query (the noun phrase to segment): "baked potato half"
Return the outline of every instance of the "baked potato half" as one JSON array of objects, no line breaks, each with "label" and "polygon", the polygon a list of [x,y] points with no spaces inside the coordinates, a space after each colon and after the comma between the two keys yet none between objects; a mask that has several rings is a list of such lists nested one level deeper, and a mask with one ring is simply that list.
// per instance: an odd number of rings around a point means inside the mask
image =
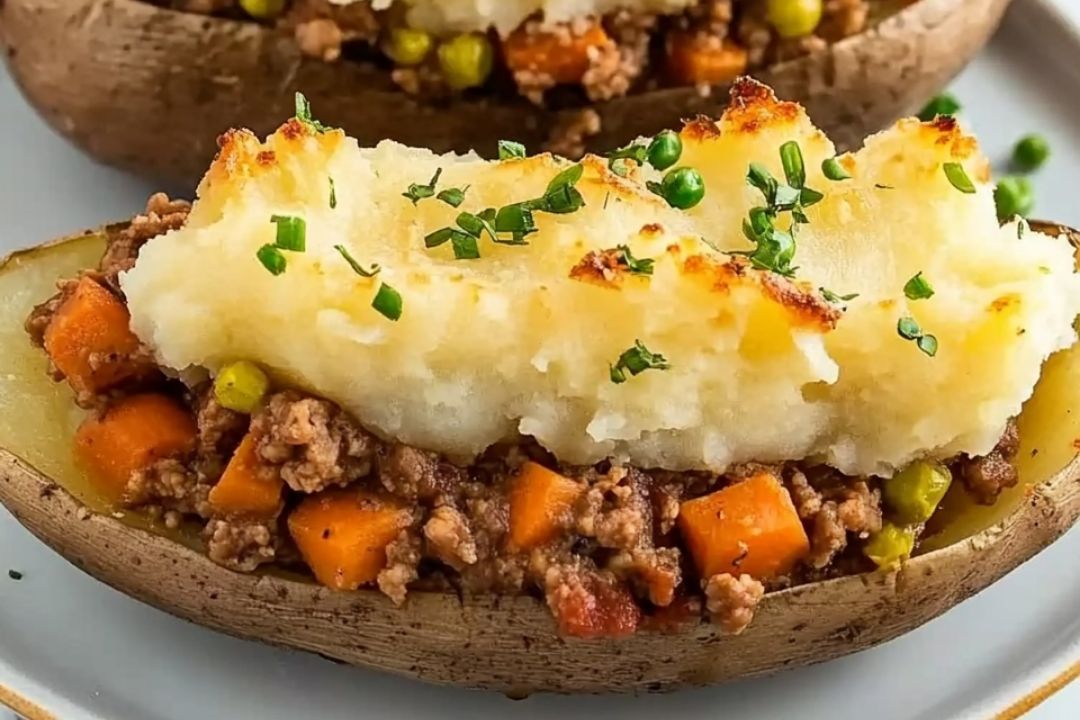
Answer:
[{"label": "baked potato half", "polygon": [[[269,133],[289,110],[294,90],[303,89],[328,123],[342,127],[368,145],[386,138],[439,152],[476,150],[489,155],[498,139],[515,138],[540,148],[557,128],[573,124],[581,105],[545,110],[520,97],[473,91],[446,101],[424,102],[401,91],[379,63],[355,61],[326,62],[304,57],[290,35],[256,23],[176,12],[139,0],[9,0],[0,6],[0,35],[11,72],[27,97],[53,127],[98,159],[156,179],[190,185],[201,175],[215,150],[215,139],[223,127],[251,127],[260,134]],[[899,117],[914,112],[962,68],[996,28],[1010,0],[920,0],[911,4],[898,2],[896,11],[868,29],[811,54],[757,70],[754,75],[789,99],[801,101],[841,147],[848,148]],[[650,135],[699,114],[715,116],[723,109],[727,90],[722,84],[705,93],[703,87],[672,87],[635,92],[593,105],[600,121],[594,135],[586,138],[590,151],[607,151],[638,136]]]},{"label": "baked potato half", "polygon": [[300,97],[295,117],[264,141],[246,131],[228,132],[193,205],[156,196],[133,222],[14,256],[0,272],[0,337],[11,350],[0,369],[0,500],[45,541],[96,576],[150,603],[218,629],[418,677],[509,692],[659,690],[718,681],[826,659],[888,639],[933,617],[1004,574],[1062,533],[1080,514],[1077,318],[1080,296],[1073,232],[1048,225],[997,221],[986,158],[954,119],[904,120],[842,157],[801,108],[744,79],[719,121],[700,118],[607,160],[590,155],[577,164],[504,143],[500,161],[433,153],[386,142],[370,150],[316,120]]}]

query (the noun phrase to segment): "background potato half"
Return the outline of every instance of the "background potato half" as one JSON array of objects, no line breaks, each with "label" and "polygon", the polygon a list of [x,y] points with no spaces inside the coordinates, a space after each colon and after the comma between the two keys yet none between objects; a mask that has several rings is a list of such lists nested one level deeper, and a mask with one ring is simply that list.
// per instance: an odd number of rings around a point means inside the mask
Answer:
[{"label": "background potato half", "polygon": [[[0,4],[0,36],[11,71],[27,97],[51,125],[99,160],[165,181],[192,185],[207,167],[219,133],[229,127],[249,127],[264,135],[292,113],[294,90],[306,92],[320,120],[344,128],[367,146],[385,138],[439,150],[494,152],[497,139],[519,139],[536,149],[546,140],[556,117],[521,100],[462,100],[439,106],[421,103],[396,89],[386,71],[355,62],[327,63],[302,58],[291,37],[260,25],[168,11],[137,0],[6,0]],[[782,97],[805,104],[813,120],[841,147],[851,147],[899,117],[914,112],[953,77],[982,46],[998,24],[1010,0],[918,0],[860,35],[852,36],[815,55],[772,66],[756,75]],[[649,135],[697,114],[718,116],[728,101],[725,87],[704,98],[695,88],[674,88],[634,95],[595,106],[602,118],[602,132],[592,140],[594,150],[606,150],[641,135]]]},{"label": "background potato half", "polygon": [[898,572],[858,575],[768,594],[747,632],[731,638],[696,617],[677,617],[622,640],[560,639],[545,603],[528,595],[460,597],[450,594],[415,592],[400,609],[377,591],[332,592],[301,577],[237,574],[215,565],[185,536],[163,536],[138,515],[93,514],[86,507],[106,512],[73,460],[70,440],[82,414],[73,408],[69,388],[46,378],[46,357],[27,342],[21,323],[32,305],[53,292],[55,280],[95,263],[102,250],[102,235],[113,227],[14,255],[0,267],[0,296],[8,298],[0,314],[0,480],[0,501],[31,531],[78,567],[125,593],[178,616],[233,635],[322,654],[328,658],[435,682],[493,689],[516,695],[539,691],[578,692],[660,691],[712,683],[827,660],[875,645],[921,625],[1000,578],[1062,534],[1080,517],[1080,459],[1075,442],[1080,426],[1080,346],[1059,353],[1047,362],[1039,385],[1020,417],[1019,486],[1006,492],[993,508],[949,504],[950,524],[923,546],[937,548],[908,562]]}]

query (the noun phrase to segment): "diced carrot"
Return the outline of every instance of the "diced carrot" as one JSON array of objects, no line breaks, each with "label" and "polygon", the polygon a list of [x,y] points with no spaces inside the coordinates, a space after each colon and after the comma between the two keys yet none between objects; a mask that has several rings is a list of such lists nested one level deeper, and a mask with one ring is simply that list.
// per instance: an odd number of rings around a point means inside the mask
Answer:
[{"label": "diced carrot", "polygon": [[141,499],[128,494],[128,483],[133,473],[165,458],[192,452],[196,442],[196,425],[192,415],[167,396],[156,394],[141,394],[128,397],[112,406],[101,417],[91,417],[84,421],[76,432],[75,445],[77,456],[87,468],[96,487],[112,503],[137,503]]},{"label": "diced carrot", "polygon": [[386,564],[386,547],[411,523],[411,512],[387,499],[360,491],[347,489],[327,491],[305,498],[288,518],[289,531],[301,554],[321,584],[336,590],[353,590],[375,580]]},{"label": "diced carrot", "polygon": [[515,481],[510,496],[510,516],[509,541],[514,548],[526,550],[539,546],[553,539],[565,523],[570,509],[584,489],[581,485],[532,461],[524,463]]},{"label": "diced carrot", "polygon": [[129,327],[130,316],[126,307],[117,297],[91,278],[85,277],[79,281],[74,290],[60,306],[44,333],[44,346],[56,368],[66,377],[73,388],[79,392],[97,392],[147,370],[146,364],[132,363],[131,356],[139,348],[139,341]]},{"label": "diced carrot", "polygon": [[681,85],[716,85],[730,82],[746,71],[748,63],[747,51],[735,43],[696,33],[673,33],[669,38],[667,48],[667,66],[671,80]]},{"label": "diced carrot", "polygon": [[580,82],[590,67],[591,61],[590,56],[592,49],[610,44],[611,40],[600,24],[593,24],[580,34],[565,35],[522,28],[510,35],[503,44],[507,65],[512,71],[531,71],[548,77],[557,83],[571,84]]},{"label": "diced carrot", "polygon": [[703,497],[682,503],[678,523],[702,578],[708,578],[719,573],[746,574],[763,579],[779,576],[789,571],[809,550],[809,540],[788,492],[773,474],[761,473]]},{"label": "diced carrot", "polygon": [[213,510],[220,515],[272,519],[280,511],[283,482],[279,471],[260,463],[256,451],[256,443],[253,434],[249,433],[242,440],[218,482],[209,493],[209,501]]}]

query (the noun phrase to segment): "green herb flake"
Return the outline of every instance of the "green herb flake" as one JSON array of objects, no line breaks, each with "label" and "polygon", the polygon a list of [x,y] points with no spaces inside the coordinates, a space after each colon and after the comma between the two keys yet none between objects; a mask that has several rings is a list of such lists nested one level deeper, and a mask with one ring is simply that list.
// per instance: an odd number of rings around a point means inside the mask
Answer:
[{"label": "green herb flake", "polygon": [[398,321],[402,315],[403,307],[403,302],[400,293],[388,284],[384,282],[380,286],[372,302],[372,307],[385,317],[392,321]]},{"label": "green herb flake", "polygon": [[859,297],[859,293],[853,293],[845,295],[839,295],[823,287],[820,287],[819,291],[825,300],[834,304],[839,304],[847,302]]},{"label": "green herb flake", "polygon": [[584,171],[583,165],[575,164],[557,174],[549,183],[542,198],[532,203],[536,209],[555,214],[566,214],[574,212],[585,205],[584,199],[575,186],[582,176]]},{"label": "green herb flake", "polygon": [[916,343],[918,348],[929,357],[935,357],[939,349],[939,345],[936,336],[929,334],[925,334],[917,339]]},{"label": "green herb flake", "polygon": [[336,209],[337,205],[337,200],[335,183],[333,177],[329,177],[329,187],[330,191],[329,198],[329,205],[331,209]]},{"label": "green herb flake", "polygon": [[458,208],[464,201],[469,186],[462,188],[448,188],[438,193],[437,199],[454,208]]},{"label": "green herb flake", "polygon": [[789,186],[800,190],[804,187],[806,178],[804,161],[799,144],[795,141],[790,141],[783,144],[780,148],[780,156],[786,179]]},{"label": "green herb flake", "polygon": [[666,370],[671,366],[663,355],[651,352],[640,340],[635,340],[634,346],[621,354],[617,362],[609,367],[610,380],[617,385],[626,382],[629,376],[636,376],[649,369]]},{"label": "green herb flake", "polygon": [[256,252],[256,256],[265,269],[275,276],[278,276],[285,272],[287,265],[286,258],[280,249],[270,244],[265,244]]},{"label": "green herb flake", "polygon": [[837,158],[830,158],[823,161],[822,166],[822,171],[825,177],[832,181],[841,181],[849,179],[852,177],[842,165]]},{"label": "green herb flake", "polygon": [[910,300],[921,300],[931,298],[936,293],[929,282],[925,279],[920,271],[910,278],[904,285],[903,290],[906,297]]},{"label": "green herb flake", "polygon": [[629,247],[625,245],[620,245],[615,249],[622,255],[619,259],[621,264],[625,265],[632,274],[652,276],[654,270],[654,260],[650,258],[635,258],[632,253]]},{"label": "green herb flake", "polygon": [[313,118],[310,104],[307,98],[302,93],[298,92],[295,95],[295,115],[296,119],[317,133],[321,134],[329,131],[332,129]]},{"label": "green herb flake", "polygon": [[513,141],[503,140],[498,140],[498,160],[523,159],[527,157],[526,147],[521,143]]},{"label": "green herb flake", "polygon": [[948,162],[943,164],[943,170],[947,178],[954,188],[966,194],[974,194],[976,191],[976,187],[968,175],[962,164],[955,162]]},{"label": "green herb flake", "polygon": [[11,580],[18,581],[23,579],[24,575],[23,573],[17,570],[13,569],[8,569],[8,576]]},{"label": "green herb flake", "polygon": [[412,201],[413,205],[417,205],[420,200],[435,196],[435,189],[442,172],[441,168],[437,169],[429,183],[425,185],[415,183],[410,184],[406,192],[401,195]]},{"label": "green herb flake", "polygon": [[477,241],[477,237],[469,233],[457,231],[452,231],[450,239],[455,259],[460,260],[468,260],[480,258],[480,254]]},{"label": "green herb flake", "polygon": [[306,223],[303,218],[296,216],[273,215],[270,221],[276,225],[276,234],[275,247],[292,252],[304,252],[306,248]]},{"label": "green herb flake", "polygon": [[371,278],[378,274],[381,270],[379,265],[373,263],[370,270],[365,268],[353,258],[347,249],[342,245],[334,245],[334,249],[342,256],[356,274],[366,278]]},{"label": "green herb flake", "polygon": [[626,163],[627,160],[633,160],[638,166],[642,166],[646,163],[648,155],[648,147],[641,143],[635,142],[615,150],[605,155],[608,160],[609,169],[621,177],[626,177],[629,172],[629,168]]},{"label": "green herb flake", "polygon": [[900,336],[908,340],[914,340],[922,335],[921,329],[916,320],[913,318],[906,316],[899,319],[897,326],[897,331]]}]

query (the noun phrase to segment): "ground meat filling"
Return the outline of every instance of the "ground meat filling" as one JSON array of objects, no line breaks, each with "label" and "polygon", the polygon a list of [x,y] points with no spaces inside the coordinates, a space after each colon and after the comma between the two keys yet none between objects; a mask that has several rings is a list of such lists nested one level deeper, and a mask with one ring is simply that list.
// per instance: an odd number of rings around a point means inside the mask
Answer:
[{"label": "ground meat filling", "polygon": [[271,562],[275,559],[275,539],[276,529],[263,522],[237,520],[211,519],[202,533],[210,559],[227,568],[242,572],[251,572],[261,565]]},{"label": "ground meat filling", "polygon": [[725,573],[712,576],[703,584],[706,598],[706,608],[713,620],[727,633],[736,635],[741,633],[752,622],[756,608],[764,596],[765,588],[761,582],[744,573],[739,577]]},{"label": "ground meat filling", "polygon": [[1019,448],[1019,436],[1016,421],[1010,421],[1003,435],[994,449],[985,456],[974,458],[963,456],[953,465],[953,473],[959,476],[970,493],[982,504],[992,505],[1004,489],[1014,487],[1019,480],[1017,471],[1012,463]]}]

